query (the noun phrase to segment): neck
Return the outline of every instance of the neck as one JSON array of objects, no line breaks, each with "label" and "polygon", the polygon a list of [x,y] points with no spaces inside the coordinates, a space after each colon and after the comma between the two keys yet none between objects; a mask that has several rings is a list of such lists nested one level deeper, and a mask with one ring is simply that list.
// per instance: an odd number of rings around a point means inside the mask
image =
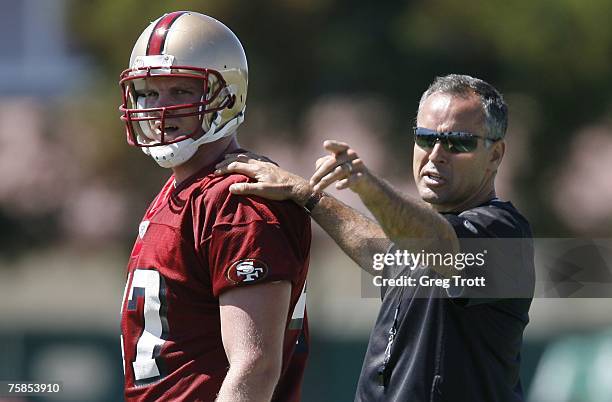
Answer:
[{"label": "neck", "polygon": [[176,184],[180,183],[194,174],[204,167],[213,163],[219,159],[223,155],[232,152],[240,147],[234,134],[214,142],[201,145],[193,157],[186,162],[178,166],[172,168]]},{"label": "neck", "polygon": [[494,188],[491,188],[491,190],[486,192],[479,193],[474,196],[467,199],[461,202],[452,204],[430,204],[433,209],[440,213],[451,212],[461,212],[478,206],[496,197],[496,193]]}]

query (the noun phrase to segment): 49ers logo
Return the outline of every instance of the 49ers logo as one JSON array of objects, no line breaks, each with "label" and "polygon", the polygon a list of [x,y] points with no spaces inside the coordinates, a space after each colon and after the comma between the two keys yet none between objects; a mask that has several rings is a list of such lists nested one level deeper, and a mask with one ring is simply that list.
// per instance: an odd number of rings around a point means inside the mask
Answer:
[{"label": "49ers logo", "polygon": [[249,284],[263,279],[267,275],[268,269],[265,263],[256,259],[245,259],[234,262],[227,271],[227,276],[230,281],[236,284],[240,283]]}]

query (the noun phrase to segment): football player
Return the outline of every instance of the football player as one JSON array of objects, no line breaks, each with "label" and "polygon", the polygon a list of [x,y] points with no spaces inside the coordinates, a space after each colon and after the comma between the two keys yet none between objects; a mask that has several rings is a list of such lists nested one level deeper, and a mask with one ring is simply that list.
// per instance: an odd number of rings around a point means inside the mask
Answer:
[{"label": "football player", "polygon": [[129,401],[298,401],[308,347],[308,336],[305,309],[305,287],[311,236],[309,215],[292,202],[264,200],[258,197],[232,195],[229,191],[229,185],[250,181],[245,175],[214,176],[214,167],[226,154],[240,151],[235,132],[244,119],[248,77],[246,57],[240,41],[224,24],[208,16],[193,12],[179,11],[163,15],[147,27],[137,40],[130,57],[129,68],[121,74],[120,83],[123,100],[120,108],[129,144],[137,147],[173,173],[144,214],[128,264],[127,281],[121,311],[121,337],[125,378],[125,398]]}]

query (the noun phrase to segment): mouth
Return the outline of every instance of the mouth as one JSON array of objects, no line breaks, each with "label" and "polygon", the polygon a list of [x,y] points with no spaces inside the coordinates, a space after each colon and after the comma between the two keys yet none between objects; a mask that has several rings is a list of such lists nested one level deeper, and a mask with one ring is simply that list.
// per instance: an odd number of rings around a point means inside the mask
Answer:
[{"label": "mouth", "polygon": [[177,126],[166,126],[165,129],[165,133],[168,134],[172,134],[176,133],[179,129],[179,127]]},{"label": "mouth", "polygon": [[[165,137],[166,136],[175,136],[178,132],[180,128],[176,125],[166,124],[163,131]],[[163,136],[162,135],[161,123],[156,122],[154,130],[155,134],[159,137]]]},{"label": "mouth", "polygon": [[429,187],[433,187],[440,186],[446,184],[446,180],[443,176],[436,172],[432,171],[426,171],[421,174],[421,176],[425,184]]}]

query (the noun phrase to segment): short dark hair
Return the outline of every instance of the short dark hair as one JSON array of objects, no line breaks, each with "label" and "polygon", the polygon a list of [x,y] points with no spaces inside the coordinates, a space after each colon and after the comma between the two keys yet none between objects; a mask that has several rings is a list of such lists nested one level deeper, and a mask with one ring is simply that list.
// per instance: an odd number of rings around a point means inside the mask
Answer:
[{"label": "short dark hair", "polygon": [[443,93],[453,95],[466,95],[471,92],[476,94],[480,97],[485,117],[485,123],[488,131],[487,138],[494,140],[498,140],[504,138],[506,133],[508,122],[508,109],[501,93],[491,85],[483,80],[466,75],[455,74],[452,74],[440,77],[437,77],[429,87],[423,94],[419,104],[419,108],[421,107],[426,98],[435,93]]}]

